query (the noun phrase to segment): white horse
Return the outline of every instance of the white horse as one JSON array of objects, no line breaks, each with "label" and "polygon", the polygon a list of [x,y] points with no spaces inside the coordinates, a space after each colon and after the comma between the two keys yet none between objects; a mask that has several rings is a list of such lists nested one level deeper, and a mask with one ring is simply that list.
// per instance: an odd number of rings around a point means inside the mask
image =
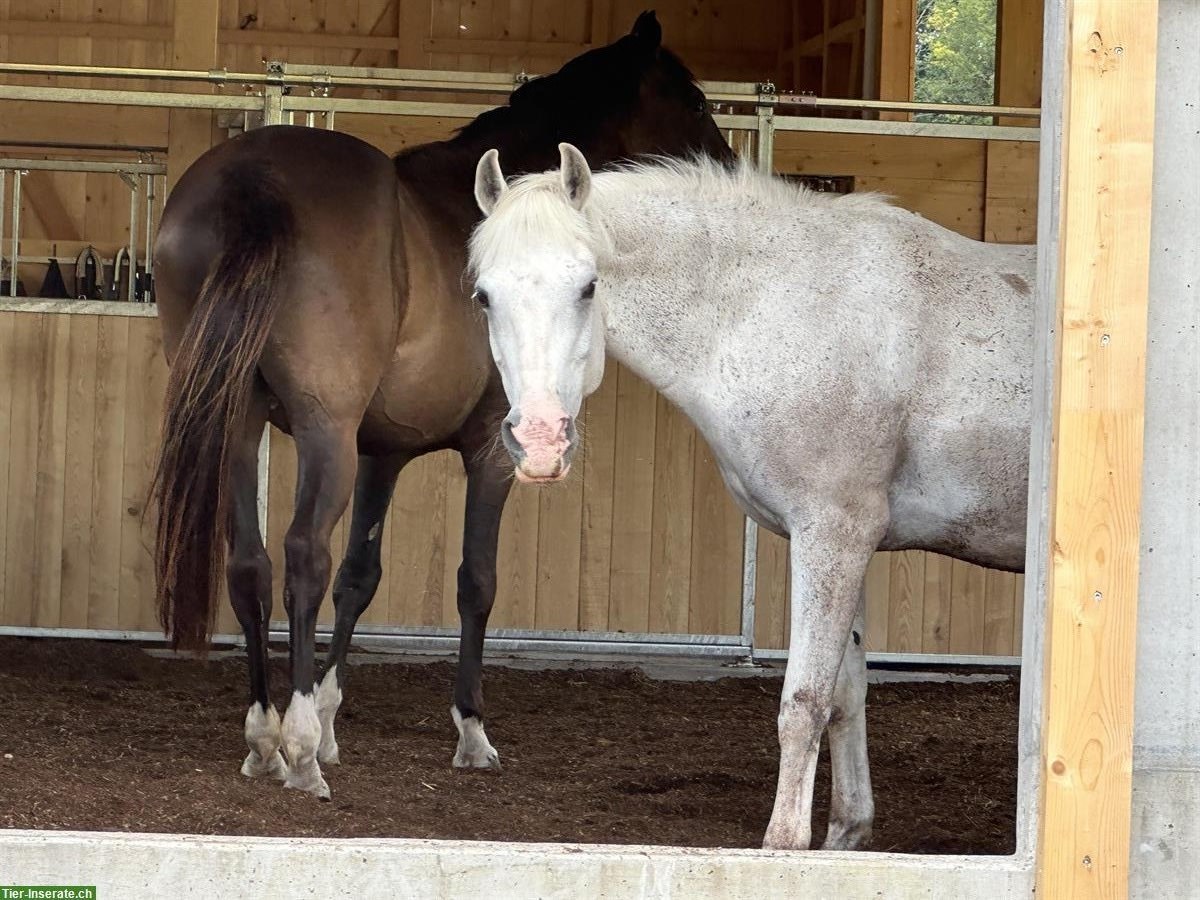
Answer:
[{"label": "white horse", "polygon": [[810,846],[812,789],[821,734],[828,727],[834,789],[825,849],[854,849],[869,841],[873,819],[864,722],[865,665],[856,618],[867,564],[874,550],[923,549],[1018,572],[1024,564],[1035,249],[975,242],[867,194],[838,197],[802,190],[744,167],[732,171],[712,162],[642,164],[593,176],[580,152],[563,143],[561,171],[532,175],[506,185],[494,150],[479,160],[475,192],[486,218],[471,237],[471,264],[478,302],[487,310],[491,345],[512,409],[501,431],[520,479],[542,483],[564,477],[577,441],[573,422],[584,397],[600,384],[607,349],[689,415],[713,449],[727,484],[745,511],[770,530],[791,537],[791,641],[778,721],[781,756],[777,794],[764,846],[805,849]]}]

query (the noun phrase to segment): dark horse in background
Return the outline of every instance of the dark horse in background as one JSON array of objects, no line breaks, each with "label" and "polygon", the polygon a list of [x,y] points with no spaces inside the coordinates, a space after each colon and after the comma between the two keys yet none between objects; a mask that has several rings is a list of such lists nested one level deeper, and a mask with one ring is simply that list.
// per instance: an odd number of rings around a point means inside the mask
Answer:
[{"label": "dark horse in background", "polygon": [[[559,141],[571,141],[597,165],[650,153],[731,155],[692,76],[680,60],[661,45],[661,28],[653,13],[644,13],[630,34],[516,90],[507,106],[484,114],[449,140],[410,149],[393,159],[356,138],[330,131],[284,126],[256,129],[210,150],[183,175],[165,207],[156,247],[158,308],[171,370],[154,492],[159,514],[156,547],[158,601],[164,626],[178,648],[206,647],[213,624],[222,568],[248,646],[251,698],[244,729],[250,751],[241,770],[247,775],[272,775],[323,798],[330,795],[319,764],[339,761],[333,728],[351,635],[381,578],[380,533],[398,475],[409,460],[448,447],[461,453],[467,480],[463,558],[457,581],[462,640],[452,711],[459,735],[455,766],[497,768],[500,759],[483,732],[481,674],[484,635],[495,592],[498,531],[510,484],[511,462],[491,451],[509,406],[489,351],[486,322],[462,285],[467,238],[479,215],[472,194],[476,161],[486,149],[498,147],[507,171],[515,174],[550,169],[557,161]],[[267,654],[273,574],[257,519],[257,449],[267,421],[293,435],[299,459],[294,518],[287,533],[284,601],[290,624],[292,699],[282,723],[269,697]],[[330,534],[354,493],[349,545],[334,585],[335,629],[319,689],[314,672],[315,623],[331,574]]]}]

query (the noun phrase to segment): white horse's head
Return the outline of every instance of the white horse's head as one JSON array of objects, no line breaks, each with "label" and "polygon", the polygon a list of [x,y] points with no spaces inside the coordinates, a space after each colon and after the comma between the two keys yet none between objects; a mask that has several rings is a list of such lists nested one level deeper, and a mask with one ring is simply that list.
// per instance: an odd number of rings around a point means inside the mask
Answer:
[{"label": "white horse's head", "polygon": [[475,298],[487,313],[491,348],[512,408],[502,427],[502,439],[515,464],[518,479],[539,483],[558,480],[566,476],[578,441],[575,422],[584,398],[600,385],[605,359],[603,316],[595,296],[597,272],[594,231],[583,211],[591,188],[591,171],[583,155],[571,144],[560,144],[561,164],[560,172],[527,176],[507,186],[495,150],[488,151],[478,163],[474,195],[486,217],[471,238],[471,270],[475,276]]}]

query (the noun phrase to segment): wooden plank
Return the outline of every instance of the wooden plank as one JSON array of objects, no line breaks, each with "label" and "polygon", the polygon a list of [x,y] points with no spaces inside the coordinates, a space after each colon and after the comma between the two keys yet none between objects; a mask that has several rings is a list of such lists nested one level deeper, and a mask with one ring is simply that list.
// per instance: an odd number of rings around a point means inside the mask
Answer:
[{"label": "wooden plank", "polygon": [[503,514],[498,556],[498,584],[496,601],[491,620],[492,627],[533,628],[535,613],[540,501],[536,487],[517,484],[512,490]]},{"label": "wooden plank", "polygon": [[888,646],[888,629],[890,622],[889,608],[890,592],[890,553],[875,553],[869,563],[865,579],[865,630],[864,645],[867,651],[885,651]]},{"label": "wooden plank", "polygon": [[409,464],[399,478],[390,513],[394,520],[390,553],[388,557],[392,621],[408,625],[432,625],[441,623],[443,608],[443,582],[446,573],[445,556],[446,478],[447,460],[442,453],[422,456]]},{"label": "wooden plank", "polygon": [[3,622],[8,625],[31,626],[35,621],[31,580],[36,552],[36,494],[39,409],[37,398],[46,368],[44,335],[46,316],[39,314],[16,314],[11,347],[14,378],[21,379],[18,387],[15,383],[10,415],[8,492],[6,496],[7,534]]},{"label": "wooden plank", "polygon": [[612,0],[592,0],[590,21],[589,38],[590,43],[596,46],[600,46],[606,44],[610,41],[613,27],[613,5]]},{"label": "wooden plank", "polygon": [[401,68],[427,68],[432,64],[424,42],[431,36],[432,0],[402,0],[399,5],[398,18],[398,34],[396,43],[398,58],[398,63]]},{"label": "wooden plank", "polygon": [[990,570],[986,574],[984,609],[982,653],[1000,655],[1012,655],[1014,651],[1013,637],[1016,600],[1015,590],[1017,577],[1014,573]]},{"label": "wooden plank", "polygon": [[617,397],[618,365],[610,362],[600,388],[586,401],[583,412],[584,434],[583,460],[584,468],[579,605],[579,626],[581,630],[608,630],[613,528],[613,496],[615,476],[616,404]]},{"label": "wooden plank", "polygon": [[744,519],[725,486],[711,450],[701,436],[696,437],[692,532],[693,536],[689,632],[699,634],[737,634],[740,630],[744,535]]},{"label": "wooden plank", "polygon": [[[172,42],[172,67],[187,69],[209,69],[218,65],[218,31],[220,8],[220,0],[176,0],[174,7]],[[214,114],[206,110],[172,110],[169,114],[168,159],[168,192],[192,163],[212,146]]]},{"label": "wooden plank", "polygon": [[157,321],[111,316],[99,316],[97,324],[96,360],[94,392],[95,420],[97,424],[91,470],[91,539],[89,549],[89,580],[87,628],[112,629],[119,627],[120,571],[124,489],[124,453],[126,408],[129,391],[126,373],[130,329],[158,328]]},{"label": "wooden plank", "polygon": [[986,569],[954,559],[952,566],[951,615],[950,626],[950,652],[958,654],[978,654],[983,652],[986,581]]},{"label": "wooden plank", "polygon": [[123,453],[123,491],[121,527],[118,620],[123,628],[153,627],[157,620],[153,607],[154,593],[153,565],[149,550],[153,545],[152,518],[143,516],[154,465],[161,417],[162,391],[155,395],[151,388],[154,364],[161,365],[161,337],[157,328],[131,328],[126,363],[127,393]]},{"label": "wooden plank", "polygon": [[921,651],[927,653],[950,653],[950,634],[953,581],[953,562],[950,558],[936,554],[927,554],[925,561],[925,576],[924,580]]},{"label": "wooden plank", "polygon": [[1065,0],[1064,114],[1060,166],[1062,180],[1057,297],[1058,366],[1051,465],[1051,508],[1042,737],[1042,816],[1038,843],[1037,890],[1039,897],[1118,898],[1128,895],[1140,517],[1158,12],[1157,0]]},{"label": "wooden plank", "polygon": [[888,622],[888,637],[886,649],[890,652],[920,652],[922,644],[926,553],[918,551],[891,553],[889,579]]},{"label": "wooden plank", "polygon": [[651,534],[649,630],[653,632],[687,633],[689,625],[693,539],[693,493],[696,432],[690,421],[659,394],[656,415],[653,492],[653,520]]},{"label": "wooden plank", "polygon": [[445,547],[441,625],[457,628],[459,621],[457,599],[458,569],[462,561],[463,533],[465,523],[466,475],[462,464],[451,457],[447,464],[445,535]]},{"label": "wooden plank", "polygon": [[90,547],[92,542],[94,454],[97,442],[97,424],[104,428],[108,423],[96,423],[96,394],[98,335],[101,316],[62,316],[69,321],[68,372],[68,392],[66,400],[66,446],[62,552],[61,557],[61,602],[59,624],[64,627],[87,628],[91,571]]},{"label": "wooden plank", "polygon": [[[11,440],[13,432],[11,427],[14,396],[19,388],[16,382],[16,353],[14,345],[16,320],[22,313],[0,312],[0,497],[6,498],[6,502],[11,504],[9,467]],[[9,515],[7,509],[0,517],[0,624],[13,624],[7,617],[5,598],[7,591],[6,574]]]},{"label": "wooden plank", "polygon": [[984,240],[997,242],[1031,244],[1036,242],[1037,221],[1038,165],[1038,144],[1011,142],[988,142],[984,208]]},{"label": "wooden plank", "polygon": [[755,646],[766,649],[786,648],[785,633],[788,611],[790,565],[788,540],[760,528],[758,540],[755,634]]},{"label": "wooden plank", "polygon": [[982,181],[974,182],[890,178],[886,179],[864,176],[856,177],[856,191],[884,191],[891,194],[896,204],[913,211],[945,227],[977,240],[983,238],[984,185]]},{"label": "wooden plank", "polygon": [[611,630],[634,632],[648,631],[656,434],[656,395],[654,389],[623,366],[619,371],[617,389],[615,470],[616,476],[613,492],[613,521],[609,622]]},{"label": "wooden plank", "polygon": [[[884,100],[909,101],[913,99],[915,68],[916,0],[880,0],[881,18],[879,71],[880,79],[878,98]],[[895,112],[882,112],[879,118],[883,120],[907,120],[908,114]]]},{"label": "wooden plank", "polygon": [[573,630],[579,627],[579,597],[583,486],[583,478],[580,472],[572,470],[564,484],[539,491],[540,509],[536,593],[535,628]]}]

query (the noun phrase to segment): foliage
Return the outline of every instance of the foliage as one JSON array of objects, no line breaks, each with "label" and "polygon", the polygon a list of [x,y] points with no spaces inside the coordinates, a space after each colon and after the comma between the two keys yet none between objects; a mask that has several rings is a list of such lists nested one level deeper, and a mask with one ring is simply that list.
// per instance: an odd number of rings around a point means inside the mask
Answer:
[{"label": "foliage", "polygon": [[[917,0],[915,99],[924,102],[969,104],[990,104],[994,102],[997,17],[996,0]],[[956,116],[928,115],[919,117],[926,121],[972,121],[970,117]]]}]

